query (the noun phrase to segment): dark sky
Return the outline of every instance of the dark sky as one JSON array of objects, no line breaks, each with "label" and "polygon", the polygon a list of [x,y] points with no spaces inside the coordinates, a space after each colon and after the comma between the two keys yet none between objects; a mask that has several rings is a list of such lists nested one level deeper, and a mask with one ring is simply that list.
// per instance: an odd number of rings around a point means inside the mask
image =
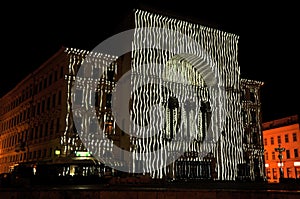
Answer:
[{"label": "dark sky", "polygon": [[134,8],[143,8],[177,16],[183,19],[190,19],[201,24],[215,27],[221,30],[239,35],[239,61],[242,78],[258,80],[264,82],[261,95],[262,99],[262,107],[263,121],[268,121],[295,114],[299,114],[299,68],[299,33],[298,29],[299,23],[297,6],[290,3],[254,3],[221,3],[214,1],[193,1],[189,0],[181,1],[149,1],[143,0],[141,1],[120,2],[114,1],[97,1],[96,5],[85,1],[81,2],[73,1],[45,1],[41,4],[24,2],[18,3],[11,1],[1,6],[1,63],[0,96],[2,96],[11,89],[24,77],[37,68],[63,46],[91,50],[104,40],[113,35],[116,27],[122,23]]}]

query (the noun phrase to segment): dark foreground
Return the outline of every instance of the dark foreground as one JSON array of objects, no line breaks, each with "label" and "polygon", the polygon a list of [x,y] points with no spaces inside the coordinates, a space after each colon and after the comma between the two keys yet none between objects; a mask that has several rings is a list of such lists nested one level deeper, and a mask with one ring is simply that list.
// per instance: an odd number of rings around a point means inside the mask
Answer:
[{"label": "dark foreground", "polygon": [[286,183],[274,184],[247,182],[170,182],[172,183],[128,184],[82,184],[64,185],[60,184],[56,185],[36,185],[24,187],[7,187],[0,188],[0,198],[8,199],[12,198],[16,199],[20,198],[25,199],[79,199],[85,198],[102,199],[116,199],[121,198],[132,199],[130,198],[136,199],[140,198],[145,199],[167,199],[171,198],[178,199],[192,198],[209,199],[232,199],[260,199],[264,198],[277,199],[300,199],[300,184]]}]

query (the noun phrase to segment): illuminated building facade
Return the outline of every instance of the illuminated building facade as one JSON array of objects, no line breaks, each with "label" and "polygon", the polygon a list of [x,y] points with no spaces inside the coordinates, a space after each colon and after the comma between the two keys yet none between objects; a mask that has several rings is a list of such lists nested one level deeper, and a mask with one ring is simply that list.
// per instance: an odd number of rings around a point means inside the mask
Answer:
[{"label": "illuminated building facade", "polygon": [[[279,182],[280,178],[280,169],[282,168],[284,178],[289,178],[300,179],[300,159],[299,155],[300,145],[299,138],[300,140],[299,121],[298,115],[291,116],[263,123],[263,134],[265,154],[264,153],[265,161],[265,166],[266,174],[268,182],[274,183]],[[281,163],[279,157],[280,153],[275,148],[285,148],[282,152],[283,157]]]},{"label": "illuminated building facade", "polygon": [[[237,59],[237,50],[238,36],[233,34],[192,23],[140,10],[134,10],[133,24],[134,30],[130,53],[120,56],[110,55],[100,52],[69,48],[63,48],[38,69],[25,79],[1,99],[0,150],[0,172],[7,172],[15,163],[44,161],[53,162],[74,160],[77,151],[88,151],[104,159],[107,165],[134,173],[148,174],[153,178],[234,180],[239,176],[248,177],[252,180],[264,177],[264,171],[261,133],[260,90],[261,82],[242,79]],[[132,87],[129,101],[124,103],[124,108],[129,107],[129,116],[136,125],[127,125],[126,119],[117,122],[112,109],[113,95],[118,82],[125,73],[129,74]],[[163,111],[147,113],[153,105],[160,105]],[[151,128],[145,130],[137,126],[147,126],[151,124]],[[84,73],[97,77],[95,82]],[[57,148],[60,152],[60,156],[55,156],[54,152]],[[99,122],[101,130],[93,128]],[[158,29],[143,30],[154,26]],[[153,115],[159,119],[153,122]],[[166,49],[160,49],[162,43]],[[68,173],[74,173],[70,167]],[[162,71],[160,66],[165,66]],[[90,92],[92,87],[94,92]]]},{"label": "illuminated building facade", "polygon": [[[79,157],[82,152],[86,151],[80,140],[72,123],[68,101],[71,83],[71,78],[75,75],[71,69],[72,58],[68,53],[65,48],[61,48],[58,52],[36,70],[30,74],[24,79],[13,89],[0,99],[1,108],[0,113],[0,173],[9,172],[16,165],[22,163],[26,163],[34,165],[42,163],[47,164],[51,164],[63,162],[76,164],[76,159],[91,159],[89,154],[87,158]],[[62,171],[60,175],[74,174],[75,170],[70,171],[70,166],[66,171]]]},{"label": "illuminated building facade", "polygon": [[245,162],[239,165],[240,172],[239,177],[244,176],[248,176],[252,180],[262,180],[265,174],[264,171],[264,159],[263,161],[264,148],[262,140],[262,119],[260,95],[261,95],[261,87],[263,86],[263,82],[251,80],[243,79],[241,81],[241,95],[242,111],[242,115],[241,119],[243,124],[243,134],[242,138],[243,146],[243,155]]}]

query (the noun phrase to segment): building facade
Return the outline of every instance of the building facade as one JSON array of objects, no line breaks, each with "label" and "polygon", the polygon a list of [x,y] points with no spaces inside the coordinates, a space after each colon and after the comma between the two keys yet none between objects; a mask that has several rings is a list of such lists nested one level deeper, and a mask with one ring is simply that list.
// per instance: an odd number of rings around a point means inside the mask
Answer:
[{"label": "building facade", "polygon": [[262,138],[262,119],[260,95],[261,95],[261,87],[263,86],[263,82],[245,79],[241,79],[241,91],[242,113],[241,118],[243,125],[243,138],[242,136],[243,144],[243,155],[245,160],[244,164],[239,165],[241,169],[240,171],[245,173],[240,175],[242,176],[244,175],[250,177],[251,180],[262,180],[264,173],[264,158],[263,160],[264,148]]},{"label": "building facade", "polygon": [[[102,163],[111,168],[132,173],[149,174],[152,178],[233,180],[240,176],[255,180],[264,177],[264,169],[261,134],[260,92],[261,82],[243,79],[240,76],[240,70],[237,60],[237,48],[238,36],[233,34],[177,19],[136,9],[133,13],[133,38],[130,42],[131,53],[126,52],[122,55],[107,54],[96,49],[89,51],[64,47],[40,67],[26,78],[11,91],[1,98],[0,132],[0,172],[7,172],[14,164],[22,162],[46,162],[50,163],[61,162],[69,162],[71,166],[64,169],[63,174],[73,175],[78,172],[79,168],[74,161],[82,159],[91,160],[97,164],[91,168],[87,168],[89,172],[103,172]],[[121,81],[128,81],[130,86],[129,90],[121,86],[127,83]],[[88,152],[88,157],[81,158],[82,152]],[[160,106],[159,110],[152,110],[155,105]],[[148,29],[155,24],[156,29]],[[119,112],[114,112],[115,107]],[[127,79],[122,78],[127,75]]]},{"label": "building facade", "polygon": [[[268,182],[275,183],[280,181],[280,171],[282,168],[282,177],[289,178],[300,179],[300,159],[299,155],[300,145],[299,138],[300,140],[299,121],[298,115],[291,116],[263,123],[263,134],[265,154],[264,153],[265,161],[265,166],[266,174]],[[280,148],[282,152],[280,154]]]}]

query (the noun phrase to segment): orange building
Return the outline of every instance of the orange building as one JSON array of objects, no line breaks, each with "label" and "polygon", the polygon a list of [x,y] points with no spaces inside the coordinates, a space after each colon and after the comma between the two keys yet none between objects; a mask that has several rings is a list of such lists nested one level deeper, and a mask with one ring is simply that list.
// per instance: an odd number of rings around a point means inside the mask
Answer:
[{"label": "orange building", "polygon": [[282,176],[285,178],[300,178],[300,153],[299,155],[300,147],[300,136],[298,114],[293,116],[287,117],[263,123],[263,134],[265,153],[265,163],[266,175],[269,182],[279,182],[280,176],[280,169],[282,169]]}]

